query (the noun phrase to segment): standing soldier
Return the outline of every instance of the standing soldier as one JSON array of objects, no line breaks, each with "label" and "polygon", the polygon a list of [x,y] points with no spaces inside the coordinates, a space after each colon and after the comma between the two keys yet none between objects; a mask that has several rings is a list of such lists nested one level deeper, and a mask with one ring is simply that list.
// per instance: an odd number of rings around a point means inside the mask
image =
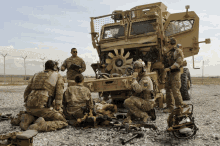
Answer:
[{"label": "standing soldier", "polygon": [[72,48],[71,51],[72,56],[66,59],[62,65],[61,67],[61,71],[64,71],[67,67],[67,80],[74,80],[77,74],[81,74],[82,73],[86,70],[86,66],[85,63],[82,58],[78,57],[77,54],[77,50],[76,48]]},{"label": "standing soldier", "polygon": [[[64,84],[63,80],[61,76],[57,71],[56,61],[48,60],[45,64],[45,70],[41,72],[35,74],[29,83],[25,90],[24,95],[24,100],[27,114],[23,114],[21,117],[20,127],[24,130],[27,130],[28,126],[29,128],[30,129],[34,129],[40,131],[51,131],[64,127],[68,125],[66,120],[62,114],[62,104],[63,94]],[[50,108],[50,107],[52,103],[53,99],[55,99],[55,109]],[[35,120],[34,116],[36,117],[40,117],[34,124],[29,127],[30,124]]]},{"label": "standing soldier", "polygon": [[181,75],[180,68],[182,67],[183,63],[184,56],[182,50],[176,47],[176,39],[174,38],[170,38],[170,42],[168,42],[170,46],[167,46],[172,48],[167,54],[167,62],[165,62],[166,66],[164,67],[166,67],[164,71],[167,72],[166,80],[165,85],[166,95],[166,99],[167,109],[164,110],[164,112],[168,112],[171,113],[174,108],[174,105],[179,106],[186,106],[185,102],[184,104],[182,98],[180,91],[181,85],[181,81],[180,79]]},{"label": "standing soldier", "polygon": [[127,123],[131,123],[131,117],[134,116],[137,118],[140,118],[144,121],[142,122],[147,122],[149,118],[150,115],[151,117],[151,119],[154,120],[156,119],[155,112],[154,107],[153,109],[154,104],[153,85],[152,81],[148,75],[145,69],[145,63],[140,59],[136,61],[135,61],[133,65],[134,72],[133,74],[133,78],[131,86],[134,91],[135,91],[135,95],[133,96],[132,96],[124,101],[124,106],[129,110],[127,114],[127,118],[124,121],[124,123],[129,122]]}]

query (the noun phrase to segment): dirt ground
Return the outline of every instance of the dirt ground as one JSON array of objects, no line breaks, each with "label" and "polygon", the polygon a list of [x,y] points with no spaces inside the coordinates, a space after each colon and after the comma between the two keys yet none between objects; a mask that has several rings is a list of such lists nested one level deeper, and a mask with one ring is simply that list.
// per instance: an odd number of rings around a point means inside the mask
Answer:
[{"label": "dirt ground", "polygon": [[[165,132],[167,125],[166,121],[169,114],[163,113],[162,110],[157,109],[156,114],[157,118],[155,122],[152,122],[159,128],[160,132],[158,135],[155,131],[148,129],[141,128],[141,130],[144,134],[144,138],[135,139],[125,145],[144,145],[149,146],[154,145],[164,145],[203,146],[201,145],[210,146],[216,146],[220,145],[220,111],[219,107],[220,103],[220,85],[192,85],[192,97],[190,101],[186,101],[186,103],[192,103],[194,106],[194,112],[195,122],[199,129],[195,137],[191,139],[177,139],[171,134]],[[87,145],[91,146],[100,145],[113,145],[111,146],[121,145],[119,138],[123,138],[130,137],[132,133],[123,133],[123,130],[117,131],[110,127],[94,128],[84,129],[76,128],[69,126],[66,128],[52,132],[47,132],[39,133],[34,139],[34,146],[48,146],[81,145]],[[11,113],[14,117],[20,110],[25,110],[23,106],[23,93],[26,86],[0,86],[0,113],[7,114]],[[12,132],[21,130],[19,126],[11,126],[9,121],[0,121],[0,135]],[[97,98],[99,96],[95,93],[91,93],[93,98]]]}]

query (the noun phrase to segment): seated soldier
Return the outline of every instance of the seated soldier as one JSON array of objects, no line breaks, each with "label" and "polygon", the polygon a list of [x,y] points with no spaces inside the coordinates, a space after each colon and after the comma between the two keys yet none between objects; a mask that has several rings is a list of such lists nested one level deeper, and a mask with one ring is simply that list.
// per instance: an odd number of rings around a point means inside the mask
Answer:
[{"label": "seated soldier", "polygon": [[92,101],[90,90],[86,87],[83,86],[84,80],[84,79],[83,75],[80,74],[75,77],[76,86],[71,86],[67,88],[64,94],[64,103],[63,101],[64,107],[64,113],[66,117],[66,119],[70,120],[70,121],[71,126],[72,124],[74,125],[78,119],[79,124],[81,122],[80,119],[84,119],[83,118],[85,115],[85,109],[82,108],[84,107],[88,107],[89,111],[86,113],[89,113],[89,116],[93,116],[92,112],[93,110],[93,99]]},{"label": "seated soldier", "polygon": [[149,118],[150,115],[151,117],[151,119],[154,120],[156,119],[155,112],[153,108],[154,103],[153,96],[153,85],[152,81],[148,75],[147,74],[145,67],[145,63],[140,59],[133,63],[133,70],[134,68],[133,78],[131,86],[134,91],[135,91],[134,96],[132,96],[124,101],[124,105],[128,110],[127,117],[124,121],[124,123],[131,123],[131,117],[141,118],[144,121],[142,122],[147,122]]},{"label": "seated soldier", "polygon": [[[40,131],[52,131],[58,129],[58,128],[62,128],[68,125],[66,120],[62,114],[62,103],[64,84],[62,77],[57,71],[57,67],[55,62],[51,60],[48,60],[45,64],[45,70],[35,74],[29,83],[25,90],[24,95],[24,100],[26,109],[26,113],[21,115],[21,119],[20,126],[22,130],[23,130],[32,129]],[[53,100],[51,99],[55,99],[55,109],[50,108],[50,104],[51,105]],[[30,124],[34,122],[35,121],[35,123],[29,127]],[[37,118],[40,117],[36,122],[35,118]],[[44,121],[46,120],[47,122]]]}]

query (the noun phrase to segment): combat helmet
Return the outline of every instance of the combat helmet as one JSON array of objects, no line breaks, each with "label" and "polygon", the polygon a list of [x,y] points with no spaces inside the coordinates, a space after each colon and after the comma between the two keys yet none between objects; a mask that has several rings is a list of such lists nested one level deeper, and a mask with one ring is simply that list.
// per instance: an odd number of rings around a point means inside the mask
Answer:
[{"label": "combat helmet", "polygon": [[142,59],[140,59],[136,60],[133,64],[133,69],[138,68],[142,68],[142,72],[145,72],[146,71],[145,66],[144,60],[143,62]]}]

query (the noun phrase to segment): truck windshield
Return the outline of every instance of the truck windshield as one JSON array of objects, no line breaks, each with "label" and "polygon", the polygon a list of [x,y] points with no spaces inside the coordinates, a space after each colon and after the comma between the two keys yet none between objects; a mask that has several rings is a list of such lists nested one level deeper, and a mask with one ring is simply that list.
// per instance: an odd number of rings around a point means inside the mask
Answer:
[{"label": "truck windshield", "polygon": [[135,35],[144,34],[150,32],[155,32],[155,31],[152,24],[150,23],[156,22],[156,19],[152,20],[150,20],[137,22],[133,22],[131,27],[131,31],[130,35]]},{"label": "truck windshield", "polygon": [[193,28],[194,20],[183,20],[181,21],[171,21],[168,26],[165,32],[166,37],[167,36],[170,36],[175,34],[189,30]]},{"label": "truck windshield", "polygon": [[127,23],[125,26],[121,25],[109,26],[104,28],[104,30],[103,39],[116,38],[120,37],[125,36],[125,30],[127,26]]}]

